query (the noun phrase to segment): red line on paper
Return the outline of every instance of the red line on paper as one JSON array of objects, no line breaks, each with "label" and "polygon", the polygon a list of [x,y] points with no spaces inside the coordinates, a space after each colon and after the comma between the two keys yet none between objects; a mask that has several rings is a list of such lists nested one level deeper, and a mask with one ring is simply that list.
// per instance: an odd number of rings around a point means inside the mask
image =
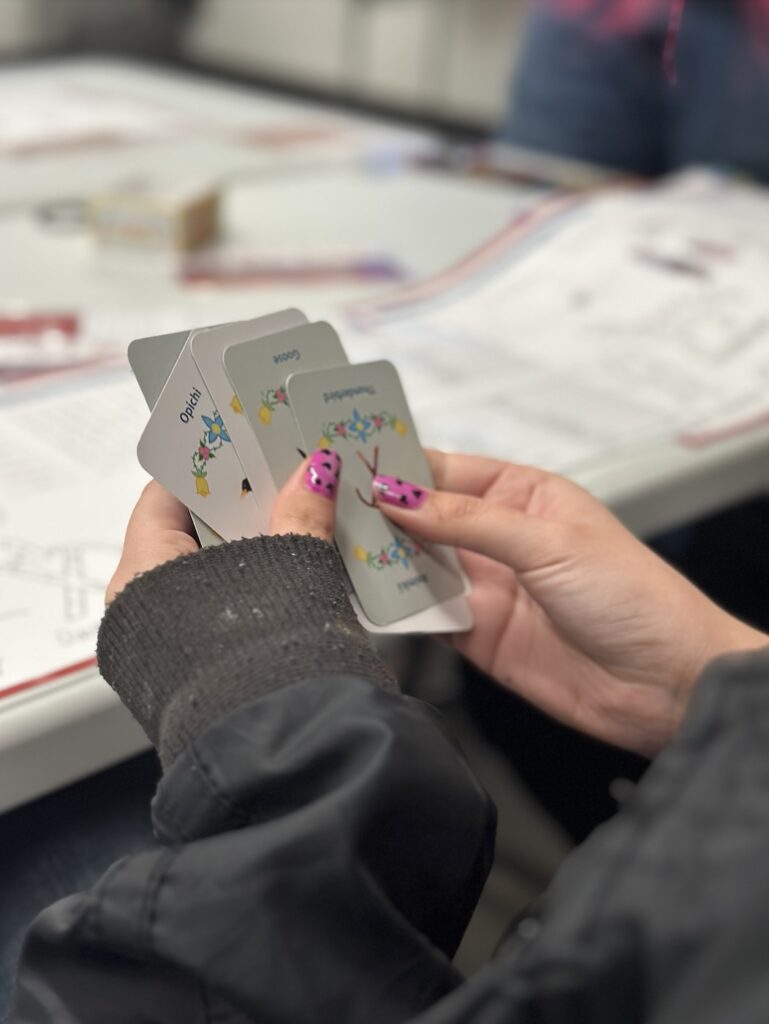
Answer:
[{"label": "red line on paper", "polygon": [[354,320],[366,323],[436,296],[447,294],[454,287],[471,279],[478,272],[491,265],[511,251],[516,240],[529,234],[541,223],[546,223],[556,219],[558,215],[578,206],[583,199],[583,195],[559,193],[548,197],[534,206],[519,213],[511,223],[483,242],[464,257],[445,270],[412,286],[400,287],[380,298],[351,306],[348,311]]},{"label": "red line on paper", "polygon": [[39,676],[13,685],[0,691],[0,699],[23,692],[42,685],[59,680],[69,675],[74,674],[87,668],[96,666],[96,657],[94,656]]},{"label": "red line on paper", "polygon": [[708,429],[696,432],[684,432],[679,435],[679,443],[688,448],[697,449],[728,440],[739,435],[769,424],[769,410],[723,427]]},{"label": "red line on paper", "polygon": [[14,316],[0,313],[0,337],[10,337],[14,339],[21,337],[30,339],[50,331],[55,331],[65,336],[66,340],[73,340],[79,328],[79,316],[74,313],[45,313]]}]

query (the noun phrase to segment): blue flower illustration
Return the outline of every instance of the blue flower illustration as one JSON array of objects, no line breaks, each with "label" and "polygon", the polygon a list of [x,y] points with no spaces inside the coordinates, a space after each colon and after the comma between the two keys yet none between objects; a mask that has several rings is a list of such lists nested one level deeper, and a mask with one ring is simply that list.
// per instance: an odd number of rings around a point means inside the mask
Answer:
[{"label": "blue flower illustration", "polygon": [[361,441],[365,442],[372,431],[372,423],[370,419],[365,419],[357,410],[353,410],[351,418],[348,425],[348,432]]},{"label": "blue flower illustration", "polygon": [[390,548],[388,554],[390,561],[400,564],[405,568],[409,568],[410,564],[410,560],[413,556],[414,552],[412,548],[402,540],[394,540]]},{"label": "blue flower illustration", "polygon": [[208,442],[212,444],[219,440],[225,442],[230,442],[230,438],[226,430],[221,416],[215,411],[213,419],[206,416],[201,417],[208,431]]}]

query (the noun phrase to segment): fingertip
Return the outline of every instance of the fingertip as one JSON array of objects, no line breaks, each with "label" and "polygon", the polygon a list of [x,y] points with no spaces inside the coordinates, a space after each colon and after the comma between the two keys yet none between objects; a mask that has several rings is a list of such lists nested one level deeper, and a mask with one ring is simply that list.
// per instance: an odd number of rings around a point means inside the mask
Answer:
[{"label": "fingertip", "polygon": [[341,473],[342,461],[339,454],[327,448],[319,448],[301,462],[279,493],[274,506],[270,526],[270,533],[274,535],[290,533],[309,534],[329,541],[333,539],[335,523],[335,507]]},{"label": "fingertip", "polygon": [[327,499],[332,501],[336,499],[342,467],[342,460],[338,453],[328,448],[318,448],[308,457],[304,477],[304,485],[306,489]]},{"label": "fingertip", "polygon": [[493,542],[500,530],[499,516],[495,507],[476,496],[430,489],[395,477],[378,476],[373,480],[372,489],[378,507],[382,513],[411,534],[430,542],[456,545],[483,552],[486,545]]},{"label": "fingertip", "polygon": [[373,478],[372,485],[372,493],[376,501],[381,505],[395,507],[405,511],[413,511],[422,507],[429,496],[429,489],[421,485],[412,483],[401,478],[384,475],[378,475]]}]

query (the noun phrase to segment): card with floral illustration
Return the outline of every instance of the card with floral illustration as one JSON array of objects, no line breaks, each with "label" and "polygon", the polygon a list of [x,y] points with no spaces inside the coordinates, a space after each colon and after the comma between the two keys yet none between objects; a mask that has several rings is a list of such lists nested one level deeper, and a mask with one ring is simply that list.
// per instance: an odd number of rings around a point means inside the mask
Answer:
[{"label": "card with floral illustration", "polygon": [[[190,335],[189,329],[162,335],[148,336],[132,340],[128,347],[128,361],[150,411],[153,409]],[[221,543],[222,539],[213,529],[192,511],[193,526],[202,546],[209,546]]]},{"label": "card with floral illustration", "polygon": [[455,552],[440,545],[422,545],[391,523],[372,502],[371,487],[374,474],[383,474],[411,482],[417,490],[433,486],[430,471],[396,370],[390,362],[382,361],[291,374],[286,393],[306,451],[325,448],[341,455],[342,469],[337,500],[336,542],[364,613],[377,626],[386,626],[464,595],[465,584]]},{"label": "card with floral illustration", "polygon": [[[347,365],[347,357],[338,335],[328,323],[318,322],[293,327],[226,347],[223,354],[223,363],[237,401],[259,447],[262,457],[272,479],[272,499],[301,459],[297,451],[300,441],[294,420],[290,412],[286,381],[289,374],[297,370]],[[260,483],[260,494],[265,495],[268,489]]]},{"label": "card with floral illustration", "polygon": [[258,348],[270,349],[270,336],[307,323],[306,317],[298,309],[287,309],[251,320],[191,331],[188,343],[199,370],[222,418],[242,465],[247,479],[262,513],[262,528],[267,531],[271,507],[277,492],[264,452],[251,426],[224,366],[223,354],[231,345],[254,342]]},{"label": "card with floral illustration", "polygon": [[254,536],[261,532],[261,522],[258,508],[222,417],[211,396],[187,345],[182,351],[155,405],[137,448],[139,461],[143,468],[162,484],[225,540]]}]

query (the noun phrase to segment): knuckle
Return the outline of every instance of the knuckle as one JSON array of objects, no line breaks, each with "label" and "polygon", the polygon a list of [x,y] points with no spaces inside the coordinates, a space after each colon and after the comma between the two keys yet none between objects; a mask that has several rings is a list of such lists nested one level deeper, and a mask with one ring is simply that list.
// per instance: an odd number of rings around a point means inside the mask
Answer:
[{"label": "knuckle", "polygon": [[152,502],[156,495],[162,493],[162,488],[158,481],[152,479],[144,485],[137,503],[137,507],[144,507],[148,502]]},{"label": "knuckle", "polygon": [[448,523],[459,521],[476,520],[483,517],[484,511],[484,503],[470,495],[452,495],[448,501],[441,503],[439,511],[439,517],[443,523]]},{"label": "knuckle", "polygon": [[590,546],[595,542],[596,538],[594,529],[591,524],[569,521],[558,523],[556,528],[552,532],[565,550],[580,550]]},{"label": "knuckle", "polygon": [[135,530],[137,525],[147,518],[151,513],[155,496],[160,485],[155,480],[151,480],[145,484],[131,512],[128,523],[128,530]]},{"label": "knuckle", "polygon": [[537,537],[538,545],[546,559],[550,562],[560,562],[577,558],[596,547],[596,538],[592,530],[583,523],[575,522],[558,522],[543,520]]}]

